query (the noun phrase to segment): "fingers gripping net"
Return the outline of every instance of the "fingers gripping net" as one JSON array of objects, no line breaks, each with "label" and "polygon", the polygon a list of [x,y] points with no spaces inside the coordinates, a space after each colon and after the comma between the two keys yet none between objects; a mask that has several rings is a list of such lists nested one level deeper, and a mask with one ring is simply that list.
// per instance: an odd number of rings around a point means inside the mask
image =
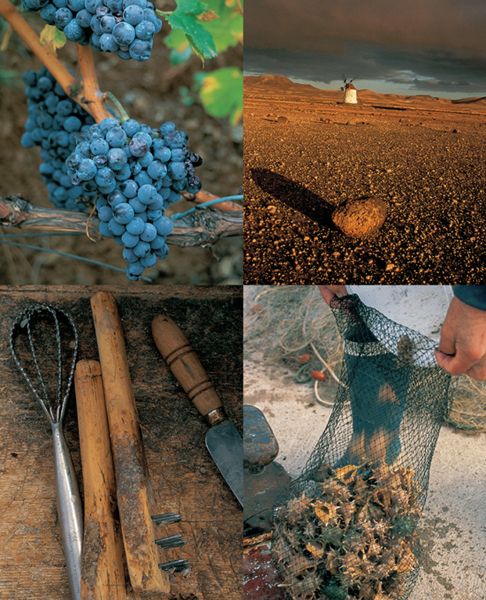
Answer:
[{"label": "fingers gripping net", "polygon": [[293,599],[366,600],[407,599],[418,574],[419,544],[415,529],[425,503],[431,462],[441,424],[448,414],[450,376],[439,368],[434,358],[434,341],[391,321],[377,311],[362,304],[356,295],[334,300],[331,306],[345,346],[340,378],[341,382],[329,422],[298,479],[293,483],[287,504],[276,509],[273,552],[289,596]]}]

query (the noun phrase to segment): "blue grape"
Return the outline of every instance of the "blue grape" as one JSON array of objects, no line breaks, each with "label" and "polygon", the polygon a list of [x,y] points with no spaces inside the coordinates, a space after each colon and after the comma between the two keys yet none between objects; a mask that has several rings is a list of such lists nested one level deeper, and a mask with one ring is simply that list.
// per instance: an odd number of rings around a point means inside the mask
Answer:
[{"label": "blue grape", "polygon": [[158,259],[157,255],[153,252],[151,252],[146,256],[141,258],[140,261],[143,267],[148,268],[154,266]]},{"label": "blue grape", "polygon": [[108,223],[103,221],[100,221],[99,226],[99,230],[102,236],[105,237],[113,237],[113,235],[110,229],[109,228]]},{"label": "blue grape", "polygon": [[[125,247],[123,251],[123,257],[126,261],[131,263],[133,262],[137,262],[139,259],[134,253],[132,249],[130,248]],[[128,227],[127,230],[128,232]]]},{"label": "blue grape", "polygon": [[138,198],[134,197],[136,198],[130,198],[129,203],[133,208],[136,214],[137,213],[145,213],[147,206],[139,201]]},{"label": "blue grape", "polygon": [[141,22],[137,24],[135,30],[137,38],[143,40],[148,40],[152,39],[155,33],[155,25],[151,22],[146,20],[142,20]]},{"label": "blue grape", "polygon": [[108,206],[102,206],[102,207],[98,209],[98,215],[101,221],[109,222],[113,215],[112,209]]},{"label": "blue grape", "polygon": [[103,0],[85,0],[85,9],[90,12],[90,13],[95,14],[98,7],[103,6]]},{"label": "blue grape", "polygon": [[112,35],[108,33],[104,33],[100,36],[100,40],[99,44],[102,50],[108,52],[115,52],[119,49],[119,45],[115,41]]},{"label": "blue grape", "polygon": [[83,0],[67,0],[67,7],[73,11],[73,13],[77,13],[85,8],[85,1]]},{"label": "blue grape", "polygon": [[126,225],[134,219],[134,211],[132,207],[127,203],[121,203],[116,205],[113,210],[113,217],[117,223],[121,224]]},{"label": "blue grape", "polygon": [[77,176],[83,181],[87,180],[92,179],[96,176],[98,169],[94,163],[91,159],[85,158],[78,166],[76,170]]},{"label": "blue grape", "polygon": [[136,38],[129,46],[129,52],[132,58],[138,61],[144,61],[149,59],[150,57],[153,44],[152,40],[147,40],[147,41]]},{"label": "blue grape", "polygon": [[73,20],[74,16],[71,10],[66,7],[62,7],[57,10],[54,17],[55,24],[57,28],[63,31],[68,23]]},{"label": "blue grape", "polygon": [[[100,26],[103,33],[112,33],[113,29],[117,23],[115,17],[109,14],[103,16],[100,21]],[[116,39],[115,42],[116,44]]]},{"label": "blue grape", "polygon": [[107,203],[113,208],[119,204],[122,203],[126,203],[127,199],[123,193],[118,189],[117,190],[113,192],[107,196]]},{"label": "blue grape", "polygon": [[149,145],[145,139],[139,138],[134,137],[129,144],[130,151],[133,157],[141,157],[149,151]]},{"label": "blue grape", "polygon": [[140,234],[140,239],[145,242],[149,242],[153,241],[156,237],[158,232],[157,231],[157,230],[153,224],[146,222],[145,225],[144,230],[142,234]]},{"label": "blue grape", "polygon": [[144,232],[145,226],[145,222],[140,217],[136,216],[126,225],[126,228],[129,233],[133,235],[138,236]]},{"label": "blue grape", "polygon": [[120,185],[120,189],[124,194],[127,198],[133,198],[137,195],[138,189],[138,184],[132,180],[127,180],[129,181],[125,181],[121,184]]},{"label": "blue grape", "polygon": [[109,220],[108,226],[111,232],[115,235],[119,236],[123,236],[126,232],[126,228],[124,224],[122,224],[118,223],[113,217]]},{"label": "blue grape", "polygon": [[103,167],[98,170],[96,175],[95,180],[98,186],[107,186],[113,183],[115,178],[114,179],[114,174],[112,170],[108,167]]},{"label": "blue grape", "polygon": [[125,232],[122,236],[122,240],[125,247],[130,248],[135,248],[139,242],[140,240],[138,235],[133,235],[125,231]]},{"label": "blue grape", "polygon": [[49,25],[56,25],[56,7],[52,4],[47,4],[40,9],[39,13],[42,19]]},{"label": "blue grape", "polygon": [[[119,148],[111,148],[107,154],[108,164],[111,169],[115,171],[121,170],[127,163],[127,157],[123,150]],[[110,131],[115,131],[114,129]]]},{"label": "blue grape", "polygon": [[173,223],[171,219],[165,216],[163,216],[153,223],[153,224],[156,229],[157,233],[161,236],[166,237],[173,231]]},{"label": "blue grape", "polygon": [[143,204],[147,205],[152,203],[155,199],[157,195],[157,192],[153,186],[148,184],[145,184],[140,187],[137,194],[138,200]]},{"label": "blue grape", "polygon": [[[120,22],[115,25],[112,31],[113,39],[121,46],[127,46],[131,44],[135,38],[136,34],[134,27],[128,23],[124,22]],[[130,135],[134,135],[131,132]]]},{"label": "blue grape", "polygon": [[93,157],[93,161],[99,170],[102,166],[103,167],[107,166],[108,162],[107,156],[102,154],[100,155],[96,155]]},{"label": "blue grape", "polygon": [[176,125],[172,122],[169,121],[162,124],[159,129],[161,135],[164,136],[174,131],[176,131]]},{"label": "blue grape", "polygon": [[130,24],[130,25],[135,26],[140,23],[143,19],[143,9],[136,5],[129,5],[123,12],[123,17],[124,21]]},{"label": "blue grape", "polygon": [[79,131],[79,130],[82,126],[82,121],[77,117],[73,115],[70,115],[64,122],[64,127],[67,132],[72,132]]},{"label": "blue grape", "polygon": [[168,176],[172,179],[176,181],[184,178],[186,173],[186,168],[184,162],[170,162],[167,169]]},{"label": "blue grape", "polygon": [[107,132],[106,136],[106,140],[112,148],[119,148],[125,144],[126,140],[126,135],[124,131],[120,128],[116,128],[114,127]]},{"label": "blue grape", "polygon": [[88,29],[90,26],[90,22],[92,17],[91,13],[84,8],[83,9],[79,11],[76,15],[76,20],[79,24],[79,25],[85,29]]},{"label": "blue grape", "polygon": [[122,123],[122,127],[128,137],[132,137],[137,133],[140,131],[140,126],[138,122],[134,119],[128,119]]},{"label": "blue grape", "polygon": [[146,171],[142,170],[136,175],[135,175],[134,179],[138,184],[140,186],[147,184],[145,185],[152,185],[153,181]]},{"label": "blue grape", "polygon": [[151,247],[150,247],[149,243],[143,241],[139,241],[137,245],[133,248],[133,252],[140,258],[141,258],[148,255],[151,251]]},{"label": "blue grape", "polygon": [[167,175],[167,166],[163,163],[158,160],[153,160],[148,166],[147,172],[150,177],[155,180],[160,180]]}]

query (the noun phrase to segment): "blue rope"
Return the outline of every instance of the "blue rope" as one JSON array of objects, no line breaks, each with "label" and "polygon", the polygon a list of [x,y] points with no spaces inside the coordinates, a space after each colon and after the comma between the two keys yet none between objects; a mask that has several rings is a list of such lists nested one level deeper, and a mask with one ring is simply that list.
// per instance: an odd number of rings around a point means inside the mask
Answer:
[{"label": "blue rope", "polygon": [[[125,273],[125,270],[110,265],[95,261],[82,257],[50,249],[43,248],[25,244],[15,242],[11,242],[0,239],[0,243],[3,244],[21,247],[48,252],[75,259],[90,263],[95,265],[104,267],[124,273]],[[152,279],[145,277],[140,278],[151,283]]]},{"label": "blue rope", "polygon": [[203,203],[199,204],[191,209],[183,213],[178,213],[171,216],[172,220],[177,220],[182,218],[194,212],[199,209],[209,207],[225,201],[238,201],[243,200],[243,195],[235,195],[233,196],[229,196],[213,200]]}]

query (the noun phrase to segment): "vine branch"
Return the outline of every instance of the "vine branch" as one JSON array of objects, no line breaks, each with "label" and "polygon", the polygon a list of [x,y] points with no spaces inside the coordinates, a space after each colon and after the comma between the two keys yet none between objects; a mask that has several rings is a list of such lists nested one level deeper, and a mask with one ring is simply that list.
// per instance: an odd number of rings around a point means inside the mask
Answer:
[{"label": "vine branch", "polygon": [[[21,196],[12,196],[4,199],[0,198],[0,224],[8,228],[12,226],[22,229],[33,228],[55,232],[89,232],[90,236],[99,240],[101,236],[98,229],[99,219],[86,213],[39,207]],[[200,245],[205,246],[213,244],[222,238],[243,235],[243,211],[241,205],[238,211],[223,211],[216,208],[202,209],[176,221],[173,232],[167,237],[167,243],[183,247]]]},{"label": "vine branch", "polygon": [[[70,95],[72,86],[75,80],[74,78],[51,50],[41,45],[38,36],[19,12],[8,0],[0,0],[0,14],[11,26],[51,73],[59,83],[67,94]],[[87,109],[84,105],[83,108]]]},{"label": "vine branch", "polygon": [[84,89],[76,95],[72,92],[75,79],[51,50],[40,43],[39,37],[16,8],[7,0],[0,0],[0,14],[11,26],[62,87],[66,94],[76,102],[98,122],[111,115],[104,106],[101,92],[99,90],[90,47],[84,47],[77,45],[79,58],[83,79]]},{"label": "vine branch", "polygon": [[76,44],[78,58],[83,84],[83,100],[89,107],[89,111],[98,124],[102,120],[111,116],[104,103],[102,91],[100,91],[93,58],[93,54],[90,46],[83,46]]}]

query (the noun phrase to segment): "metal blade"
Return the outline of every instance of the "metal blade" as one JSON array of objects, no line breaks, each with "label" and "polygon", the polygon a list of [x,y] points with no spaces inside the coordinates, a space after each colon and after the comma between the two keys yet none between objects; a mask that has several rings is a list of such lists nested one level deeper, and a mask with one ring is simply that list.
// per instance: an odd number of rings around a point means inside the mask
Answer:
[{"label": "metal blade", "polygon": [[229,419],[223,421],[219,424],[212,427],[208,432],[206,436],[206,445],[211,455],[222,475],[243,508],[243,441],[232,421]]}]

